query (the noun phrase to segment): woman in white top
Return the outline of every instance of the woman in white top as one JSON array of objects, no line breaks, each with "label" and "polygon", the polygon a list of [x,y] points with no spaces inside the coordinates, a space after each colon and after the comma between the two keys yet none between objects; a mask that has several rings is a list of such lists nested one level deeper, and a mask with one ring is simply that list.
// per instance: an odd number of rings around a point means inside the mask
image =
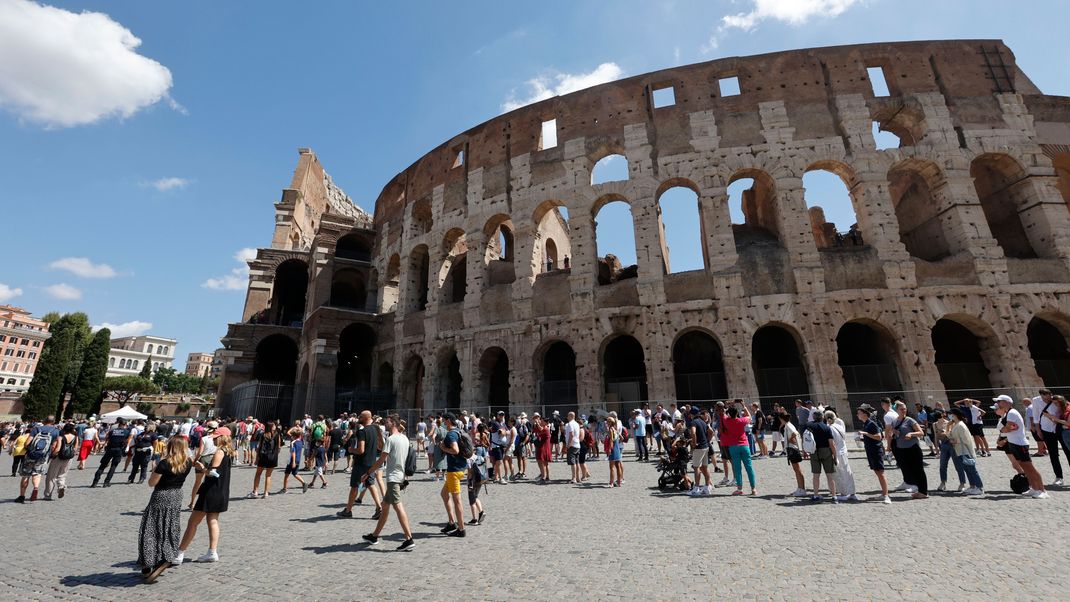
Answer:
[{"label": "woman in white top", "polygon": [[95,426],[95,422],[90,422],[87,427],[83,430],[82,435],[81,446],[79,452],[79,461],[77,467],[78,470],[83,470],[85,465],[85,461],[90,454],[100,442],[98,435],[98,431]]},{"label": "woman in white top", "polygon": [[859,501],[856,491],[853,473],[849,463],[844,422],[832,411],[824,411],[824,419],[832,432],[837,462],[834,475],[836,483],[836,501]]},{"label": "woman in white top", "polygon": [[798,431],[792,423],[790,415],[785,412],[776,416],[779,421],[779,429],[782,434],[787,460],[794,472],[797,484],[797,489],[791,494],[795,497],[805,497],[808,495],[805,488],[805,480],[800,465],[803,460],[800,447],[801,438]]}]

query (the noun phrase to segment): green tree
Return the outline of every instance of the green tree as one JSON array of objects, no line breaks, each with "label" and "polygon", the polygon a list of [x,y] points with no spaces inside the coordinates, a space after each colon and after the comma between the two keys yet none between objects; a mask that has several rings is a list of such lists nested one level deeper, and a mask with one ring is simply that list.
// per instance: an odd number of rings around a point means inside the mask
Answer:
[{"label": "green tree", "polygon": [[144,364],[142,368],[139,373],[139,377],[148,380],[152,380],[152,356],[150,355]]},{"label": "green tree", "polygon": [[63,394],[73,393],[80,375],[85,352],[93,339],[93,335],[88,316],[82,312],[65,314],[61,319],[74,334],[73,343],[71,354],[63,389]]},{"label": "green tree", "polygon": [[100,401],[110,350],[110,329],[103,328],[96,333],[84,353],[77,382],[72,393],[71,403],[68,407],[69,414],[75,412],[85,414],[91,413],[98,409],[96,406]]},{"label": "green tree", "polygon": [[149,380],[136,376],[120,376],[105,378],[103,385],[103,390],[112,393],[120,404],[124,404],[136,395],[145,394],[152,394],[159,393],[160,389],[156,384]]},{"label": "green tree", "polygon": [[[76,346],[75,341],[78,335],[78,320],[70,320],[68,314],[50,323],[50,337],[43,345],[35,373],[28,390],[23,397],[24,408],[23,419],[41,419],[55,412],[61,401],[73,351]],[[56,317],[53,312],[45,317]]]},{"label": "green tree", "polygon": [[152,375],[152,381],[165,392],[174,392],[178,385],[178,374],[176,369],[169,367],[161,367]]}]

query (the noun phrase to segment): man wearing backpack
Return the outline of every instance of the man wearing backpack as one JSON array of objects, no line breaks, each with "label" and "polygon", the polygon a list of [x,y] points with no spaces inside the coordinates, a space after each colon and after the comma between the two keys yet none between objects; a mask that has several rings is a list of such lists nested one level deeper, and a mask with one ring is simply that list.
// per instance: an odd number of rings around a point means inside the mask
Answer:
[{"label": "man wearing backpack", "polygon": [[[473,447],[470,439],[462,440],[466,435],[462,433],[457,425],[457,420],[455,415],[451,413],[446,413],[446,425],[449,429],[439,447],[446,454],[447,467],[446,478],[440,493],[443,502],[446,509],[448,521],[446,526],[440,531],[444,534],[453,537],[465,537],[466,533],[464,528],[463,509],[461,498],[461,482],[468,464],[468,459],[472,454]],[[462,444],[467,452],[467,457],[462,451]]]},{"label": "man wearing backpack", "polygon": [[803,432],[803,451],[810,454],[811,471],[813,476],[813,491],[810,501],[819,502],[823,499],[820,495],[820,477],[823,469],[825,473],[833,503],[837,503],[835,479],[836,465],[836,457],[831,446],[832,436],[831,428],[824,421],[821,410],[814,410],[810,423],[807,423]]},{"label": "man wearing backpack", "polygon": [[108,472],[104,482],[104,487],[110,487],[111,480],[120,461],[125,455],[125,451],[131,446],[133,437],[130,430],[126,426],[126,420],[120,417],[107,435],[105,451],[94,477],[91,487],[97,487],[101,477],[107,468]]},{"label": "man wearing backpack", "polygon": [[79,439],[75,424],[68,422],[64,426],[60,435],[53,443],[50,453],[51,459],[49,463],[45,481],[44,499],[48,501],[53,500],[53,495],[58,493],[58,498],[64,498],[66,486],[66,475],[72,461],[79,452]]},{"label": "man wearing backpack", "polygon": [[44,424],[34,426],[30,431],[30,437],[29,442],[26,446],[26,454],[19,471],[21,478],[19,496],[15,499],[19,504],[26,501],[25,492],[31,481],[33,486],[32,493],[29,501],[37,501],[41,476],[45,473],[53,444],[60,436],[60,432],[54,425],[55,420],[52,415],[45,419]]}]

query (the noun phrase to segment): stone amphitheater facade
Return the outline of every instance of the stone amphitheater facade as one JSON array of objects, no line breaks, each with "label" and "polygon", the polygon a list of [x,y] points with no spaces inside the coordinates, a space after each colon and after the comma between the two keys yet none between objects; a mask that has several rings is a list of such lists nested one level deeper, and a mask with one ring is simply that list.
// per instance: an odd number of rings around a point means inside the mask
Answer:
[{"label": "stone amphitheater facade", "polygon": [[[221,398],[232,404],[255,383],[295,384],[292,406],[279,394],[278,413],[334,413],[344,398],[380,407],[537,409],[548,406],[617,406],[640,400],[712,399],[729,395],[770,401],[804,396],[834,402],[897,390],[919,401],[1070,385],[1070,98],[1044,95],[1019,68],[1010,49],[998,40],[956,40],[843,46],[728,58],[640,75],[532,104],[490,120],[444,142],[388,182],[375,202],[374,218],[359,211],[331,181],[312,152],[303,148],[293,182],[276,206],[276,236],[254,259],[243,321],[229,326]],[[674,186],[691,190],[697,201],[704,269],[671,273],[659,199]],[[848,188],[857,224],[846,240],[803,200],[802,177],[811,169],[831,170]],[[595,236],[599,209],[613,201],[627,202],[633,218],[637,265],[621,268],[598,254]],[[627,159],[627,180],[592,184],[592,168],[609,154]],[[732,224],[728,208],[730,183],[746,178],[754,183],[743,195],[744,224]],[[900,138],[899,148],[876,148],[873,125]],[[883,74],[889,93],[878,96],[870,79],[874,68]],[[674,98],[669,106],[655,106],[654,96],[669,87]]]}]

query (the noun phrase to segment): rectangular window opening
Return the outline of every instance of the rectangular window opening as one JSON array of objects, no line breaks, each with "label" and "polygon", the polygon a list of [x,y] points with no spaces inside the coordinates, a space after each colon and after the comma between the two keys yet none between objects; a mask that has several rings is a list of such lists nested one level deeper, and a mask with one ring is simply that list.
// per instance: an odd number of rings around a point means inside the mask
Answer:
[{"label": "rectangular window opening", "polygon": [[720,94],[721,97],[735,96],[741,94],[738,76],[733,76],[729,77],[719,78],[718,82]]},{"label": "rectangular window opening", "polygon": [[676,105],[674,87],[670,86],[668,87],[653,90],[653,104],[654,108],[661,108]]},{"label": "rectangular window opening", "polygon": [[455,168],[463,166],[465,161],[465,151],[463,147],[459,147],[454,149],[455,155],[455,159],[452,168]]},{"label": "rectangular window opening", "polygon": [[538,149],[541,150],[551,149],[557,146],[557,130],[556,119],[552,119],[547,121],[542,122],[540,141]]},{"label": "rectangular window opening", "polygon": [[876,67],[867,67],[867,72],[872,88],[875,97],[886,97],[891,95],[885,77],[883,67],[878,66]]}]

